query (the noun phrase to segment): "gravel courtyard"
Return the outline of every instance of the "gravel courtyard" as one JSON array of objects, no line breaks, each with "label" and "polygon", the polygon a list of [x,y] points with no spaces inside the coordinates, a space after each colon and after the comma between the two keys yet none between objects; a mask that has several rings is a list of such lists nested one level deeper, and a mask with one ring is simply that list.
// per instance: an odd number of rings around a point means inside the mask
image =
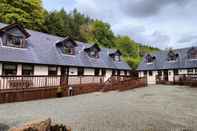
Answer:
[{"label": "gravel courtyard", "polygon": [[90,94],[82,95],[78,96],[61,98],[57,99],[49,99],[36,101],[15,103],[5,104],[0,104],[0,125],[4,124],[10,126],[18,126],[24,122],[38,119],[43,118],[51,117],[54,122],[59,122],[71,126],[74,131],[184,131],[197,131],[197,88],[192,88],[180,86],[173,86],[155,85],[149,87],[136,89],[122,92],[118,92],[114,91],[105,93],[98,92]]}]

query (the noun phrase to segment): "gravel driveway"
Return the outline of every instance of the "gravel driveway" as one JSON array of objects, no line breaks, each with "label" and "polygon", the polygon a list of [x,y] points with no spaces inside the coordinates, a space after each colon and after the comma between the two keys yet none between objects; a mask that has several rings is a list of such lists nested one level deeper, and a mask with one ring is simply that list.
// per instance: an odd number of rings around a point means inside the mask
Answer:
[{"label": "gravel driveway", "polygon": [[71,126],[74,130],[79,131],[142,131],[159,131],[164,131],[168,130],[177,131],[184,129],[189,129],[186,131],[193,131],[197,130],[197,89],[193,88],[186,87],[174,86],[154,85],[149,87],[136,89],[128,91],[122,92],[118,92],[114,91],[105,93],[98,92],[84,95],[54,99],[41,100],[37,101],[3,104],[0,105],[0,125],[18,126],[24,122],[33,120],[43,118],[51,117],[54,122],[59,122]]}]

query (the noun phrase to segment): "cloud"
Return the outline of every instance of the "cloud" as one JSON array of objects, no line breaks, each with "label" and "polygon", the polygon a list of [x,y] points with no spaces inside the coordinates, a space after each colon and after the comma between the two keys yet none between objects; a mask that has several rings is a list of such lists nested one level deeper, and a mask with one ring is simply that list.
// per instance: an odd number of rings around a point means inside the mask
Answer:
[{"label": "cloud", "polygon": [[192,43],[197,41],[197,35],[190,35],[186,34],[185,36],[181,36],[183,37],[176,42],[178,43]]},{"label": "cloud", "polygon": [[170,44],[169,44],[171,40],[169,36],[158,31],[153,32],[150,36],[147,36],[148,40],[148,43],[152,45],[153,46],[164,49],[165,48],[170,47]]},{"label": "cloud", "polygon": [[124,5],[122,5],[123,9],[127,14],[132,16],[135,17],[147,17],[157,15],[161,10],[167,6],[172,5],[172,4],[176,6],[180,6],[182,7],[186,5],[190,0],[124,0]]}]

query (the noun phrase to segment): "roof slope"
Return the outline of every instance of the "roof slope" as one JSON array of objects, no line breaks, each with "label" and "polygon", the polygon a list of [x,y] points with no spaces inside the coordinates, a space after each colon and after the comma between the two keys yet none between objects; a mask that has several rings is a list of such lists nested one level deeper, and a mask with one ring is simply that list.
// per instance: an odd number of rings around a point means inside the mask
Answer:
[{"label": "roof slope", "polygon": [[156,57],[155,61],[151,64],[147,64],[145,60],[145,56],[143,60],[138,67],[137,71],[138,70],[152,70],[169,69],[178,69],[183,68],[181,69],[188,68],[197,68],[197,60],[195,59],[188,59],[188,51],[192,48],[183,48],[181,49],[173,50],[175,53],[179,55],[176,61],[170,61],[166,60],[168,59],[168,52],[170,51],[159,51],[155,53],[151,54],[152,55]]},{"label": "roof slope", "polygon": [[[104,68],[116,69],[129,70],[131,69],[127,63],[123,61],[118,62],[114,62],[109,55],[110,53],[114,52],[114,50],[105,48],[101,48],[100,55],[99,59],[95,59],[88,57],[87,53],[84,52],[84,49],[90,47],[91,45],[89,44],[76,41],[78,45],[76,48],[76,54],[72,56],[73,55],[67,55],[59,52],[59,51],[56,46],[56,42],[63,40],[64,38],[43,33],[30,30],[26,31],[31,35],[27,40],[27,48],[23,49],[10,47],[0,46],[0,61],[26,63],[44,64],[55,65],[79,66],[82,67]],[[0,29],[8,25],[1,23],[0,23]]]}]

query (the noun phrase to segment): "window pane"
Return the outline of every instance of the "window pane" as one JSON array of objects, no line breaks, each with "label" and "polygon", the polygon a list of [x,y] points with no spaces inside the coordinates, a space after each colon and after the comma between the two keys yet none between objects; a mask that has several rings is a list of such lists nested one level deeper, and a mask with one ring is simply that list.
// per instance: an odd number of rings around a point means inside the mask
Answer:
[{"label": "window pane", "polygon": [[78,68],[78,75],[80,76],[84,75],[84,68]]},{"label": "window pane", "polygon": [[15,64],[3,64],[3,75],[16,75],[17,73],[17,65]]},{"label": "window pane", "polygon": [[98,76],[99,76],[100,69],[95,69],[95,75]]},{"label": "window pane", "polygon": [[188,74],[193,74],[193,69],[188,69]]},{"label": "window pane", "polygon": [[23,65],[22,68],[22,75],[33,75],[33,65]]},{"label": "window pane", "polygon": [[57,75],[57,67],[55,66],[49,66],[48,69],[48,75]]},{"label": "window pane", "polygon": [[152,76],[153,75],[151,70],[150,72],[149,70],[149,76]]},{"label": "window pane", "polygon": [[106,74],[106,70],[104,69],[102,69],[102,75],[105,76]]}]

